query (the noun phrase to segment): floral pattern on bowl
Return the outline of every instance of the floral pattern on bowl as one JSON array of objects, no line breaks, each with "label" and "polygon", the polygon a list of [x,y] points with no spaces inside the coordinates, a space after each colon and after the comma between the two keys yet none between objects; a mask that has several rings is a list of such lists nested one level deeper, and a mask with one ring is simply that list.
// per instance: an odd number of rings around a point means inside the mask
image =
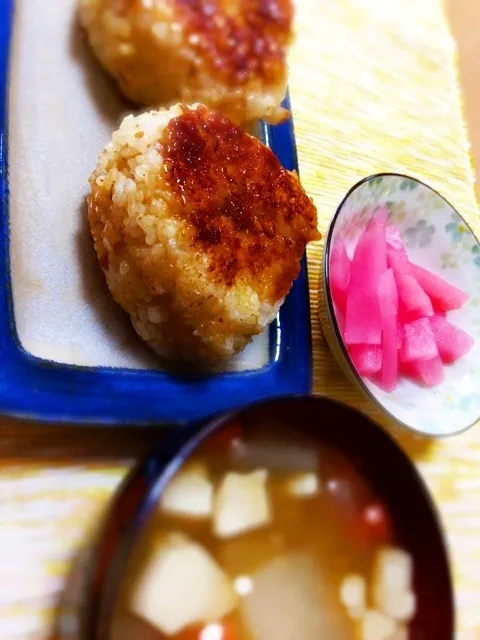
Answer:
[{"label": "floral pattern on bowl", "polygon": [[[404,426],[420,433],[435,436],[446,436],[458,433],[473,425],[480,417],[480,245],[470,228],[457,211],[438,193],[426,185],[412,178],[395,174],[380,174],[358,183],[347,195],[331,221],[326,240],[323,267],[323,288],[328,318],[334,330],[327,337],[333,352],[340,364],[377,406]],[[432,271],[469,294],[471,298],[461,309],[447,314],[453,323],[476,338],[476,343],[470,352],[454,364],[445,366],[445,382],[433,389],[422,387],[402,377],[397,388],[393,393],[384,392],[372,382],[358,375],[348,356],[335,320],[335,313],[329,291],[329,249],[339,236],[344,240],[350,259],[357,241],[379,206],[385,206],[389,213],[389,222],[396,224],[407,247],[410,259],[415,263]]]}]

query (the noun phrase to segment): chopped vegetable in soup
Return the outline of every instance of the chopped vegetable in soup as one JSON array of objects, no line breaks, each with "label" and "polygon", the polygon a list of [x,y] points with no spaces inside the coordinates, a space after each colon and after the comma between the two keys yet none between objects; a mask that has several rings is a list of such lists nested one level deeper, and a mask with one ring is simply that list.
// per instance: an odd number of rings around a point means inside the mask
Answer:
[{"label": "chopped vegetable in soup", "polygon": [[226,428],[206,441],[169,482],[134,550],[122,588],[110,640],[376,640],[408,639],[408,627],[416,612],[412,558],[398,542],[388,511],[377,494],[349,459],[334,449],[285,432],[280,425],[267,425],[252,432]]}]

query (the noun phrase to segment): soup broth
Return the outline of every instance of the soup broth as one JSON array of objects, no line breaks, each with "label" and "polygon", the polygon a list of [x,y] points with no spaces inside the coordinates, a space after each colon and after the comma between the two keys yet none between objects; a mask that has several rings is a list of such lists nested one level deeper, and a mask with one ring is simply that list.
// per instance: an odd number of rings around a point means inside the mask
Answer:
[{"label": "soup broth", "polygon": [[166,486],[132,554],[120,595],[110,640],[348,640],[398,640],[408,638],[408,624],[415,614],[415,595],[412,589],[413,562],[398,540],[387,508],[353,461],[337,450],[301,435],[295,436],[278,423],[250,425],[245,429],[233,424],[206,440]]}]

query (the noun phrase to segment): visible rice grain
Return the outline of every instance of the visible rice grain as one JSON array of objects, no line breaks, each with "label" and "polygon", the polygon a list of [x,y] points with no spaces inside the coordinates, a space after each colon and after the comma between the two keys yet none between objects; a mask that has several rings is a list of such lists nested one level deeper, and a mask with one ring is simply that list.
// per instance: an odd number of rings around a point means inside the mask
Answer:
[{"label": "visible rice grain", "polygon": [[189,3],[178,0],[155,0],[127,2],[116,0],[79,0],[80,18],[94,52],[102,64],[118,83],[123,93],[136,103],[148,106],[167,106],[178,101],[204,103],[242,124],[261,118],[276,123],[286,116],[280,105],[285,95],[287,79],[287,50],[292,38],[293,7],[292,0],[244,0],[240,2],[225,2],[208,5],[201,2]]},{"label": "visible rice grain", "polygon": [[[228,282],[212,269],[212,255],[204,251],[193,233],[193,227],[185,213],[182,202],[172,190],[169,173],[164,170],[164,133],[170,122],[180,121],[186,114],[198,112],[200,118],[220,119],[223,127],[228,121],[197,105],[190,107],[178,105],[168,110],[153,111],[136,117],[126,117],[105,148],[90,179],[89,218],[96,251],[113,298],[127,311],[138,334],[160,355],[170,359],[183,360],[209,366],[235,355],[274,319],[284,298],[283,294],[274,300],[262,293],[265,285],[263,274],[255,278],[246,271]],[[283,170],[270,151],[254,141],[267,154],[266,165],[277,163],[278,191],[286,183],[306,211],[285,210],[292,222],[282,221],[280,228],[254,239],[258,244],[259,238],[275,247],[285,241],[281,236],[291,224],[292,249],[286,254],[287,261],[274,264],[274,276],[288,289],[299,268],[299,261],[307,240],[316,237],[316,215],[314,207],[301,188],[296,177]],[[215,250],[220,250],[229,258],[236,258],[233,248],[214,245]],[[238,196],[244,188],[244,179],[240,177],[235,188]],[[189,215],[195,218],[195,199],[189,196],[188,207],[193,207]],[[255,215],[262,218],[262,208],[271,204],[260,202]],[[235,126],[237,136],[255,140]],[[239,242],[249,240],[238,235]],[[197,170],[191,167],[192,178]],[[171,165],[172,173],[179,168]]]}]

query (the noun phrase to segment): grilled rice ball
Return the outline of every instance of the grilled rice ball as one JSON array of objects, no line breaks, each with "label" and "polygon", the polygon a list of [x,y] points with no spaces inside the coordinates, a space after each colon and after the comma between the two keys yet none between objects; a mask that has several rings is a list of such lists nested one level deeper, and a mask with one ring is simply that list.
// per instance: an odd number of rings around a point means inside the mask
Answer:
[{"label": "grilled rice ball", "polygon": [[318,238],[315,207],[303,190],[296,175],[283,169],[273,152],[229,120],[201,105],[177,105],[172,108],[126,117],[100,156],[97,167],[90,179],[89,218],[96,251],[113,297],[130,315],[134,328],[154,351],[165,358],[211,365],[234,356],[273,320],[300,269],[300,261],[308,242]]},{"label": "grilled rice ball", "polygon": [[286,52],[292,37],[293,0],[80,0],[80,19],[93,49],[100,62],[116,80],[125,96],[138,104],[152,107],[167,106],[177,102],[201,102],[220,111],[235,121],[243,124],[261,117],[275,123],[284,117],[285,111],[279,106],[286,92],[287,75]]}]

